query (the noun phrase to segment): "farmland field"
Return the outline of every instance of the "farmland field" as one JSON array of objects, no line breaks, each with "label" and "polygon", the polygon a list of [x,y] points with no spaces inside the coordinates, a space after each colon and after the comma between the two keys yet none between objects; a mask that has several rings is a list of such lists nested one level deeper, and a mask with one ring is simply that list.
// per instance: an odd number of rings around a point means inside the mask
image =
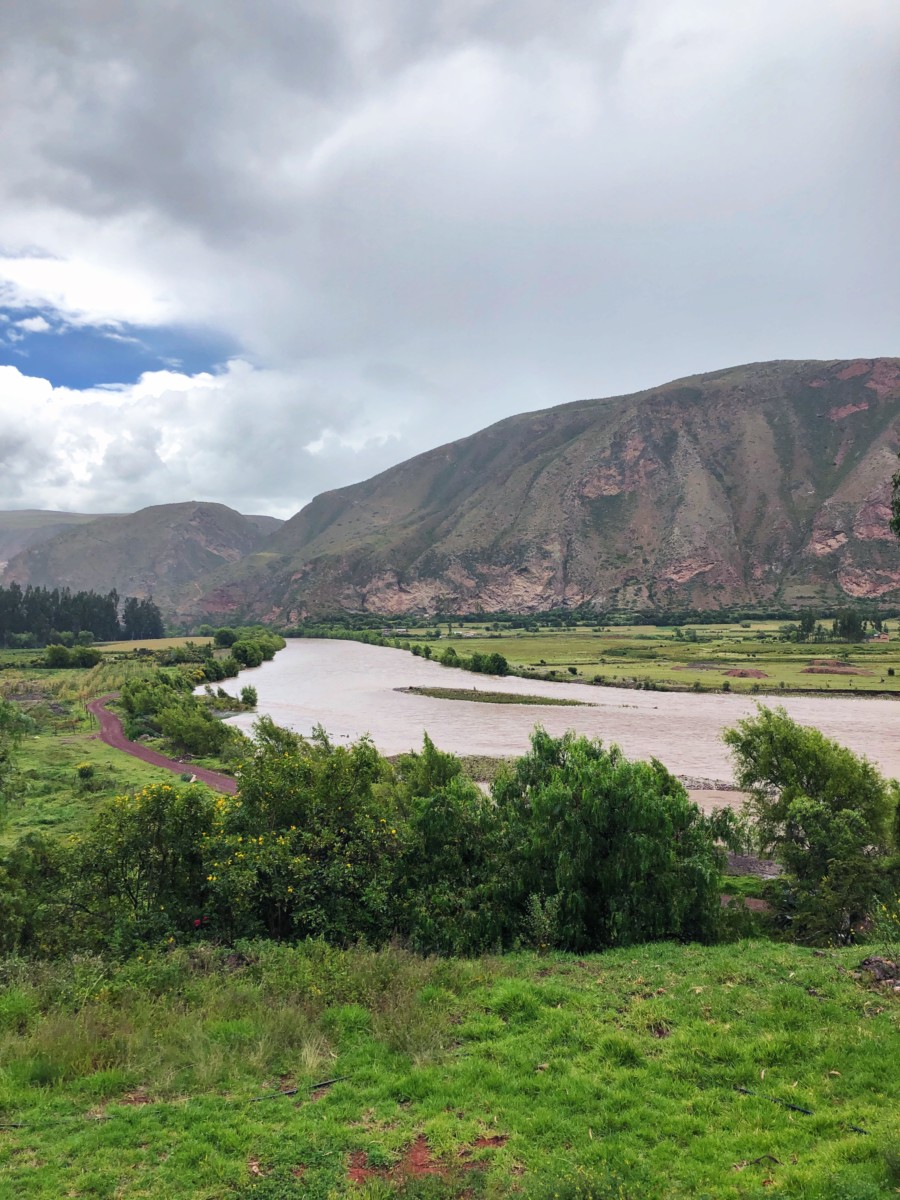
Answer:
[{"label": "farmland field", "polygon": [[429,641],[427,630],[411,631],[409,639],[430,645],[433,656],[452,644],[459,654],[500,652],[514,669],[589,682],[635,686],[648,682],[653,686],[748,692],[795,691],[871,693],[900,693],[900,640],[896,622],[890,622],[889,640],[849,644],[845,642],[797,643],[779,640],[779,624],[759,622],[742,625],[704,625],[683,629],[660,626],[622,626],[594,629],[586,626],[533,633],[468,627]]}]

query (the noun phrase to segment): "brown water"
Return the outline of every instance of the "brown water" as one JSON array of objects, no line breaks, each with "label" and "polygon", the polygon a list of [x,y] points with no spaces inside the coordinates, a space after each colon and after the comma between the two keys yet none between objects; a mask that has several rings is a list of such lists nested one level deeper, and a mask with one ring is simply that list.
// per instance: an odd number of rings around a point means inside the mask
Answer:
[{"label": "brown water", "polygon": [[[673,773],[715,780],[731,779],[731,766],[720,732],[755,710],[755,700],[784,706],[793,718],[867,756],[892,777],[900,777],[900,702],[873,698],[759,696],[753,700],[733,694],[660,693],[519,679],[486,677],[447,668],[403,651],[343,641],[294,639],[270,663],[240,674],[240,684],[253,683],[259,694],[259,712],[304,735],[320,723],[335,741],[350,741],[368,732],[381,752],[391,755],[420,746],[425,730],[441,749],[461,754],[512,755],[525,751],[532,728],[539,724],[556,736],[569,729],[617,743],[632,758],[658,757]],[[414,685],[534,694],[587,701],[595,707],[521,706],[439,700],[396,690]],[[232,722],[249,731],[255,717],[244,713]]]}]

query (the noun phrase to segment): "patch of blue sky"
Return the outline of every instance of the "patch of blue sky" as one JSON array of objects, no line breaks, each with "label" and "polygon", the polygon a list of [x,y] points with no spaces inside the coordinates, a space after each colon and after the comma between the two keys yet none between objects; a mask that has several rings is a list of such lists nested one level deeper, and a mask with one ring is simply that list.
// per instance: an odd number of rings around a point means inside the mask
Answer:
[{"label": "patch of blue sky", "polygon": [[48,379],[53,385],[81,390],[94,386],[134,383],[144,372],[165,369],[191,374],[214,370],[237,353],[238,347],[230,340],[206,328],[119,326],[115,328],[72,325],[62,321],[50,310],[4,308],[0,313],[0,364],[16,366],[23,374]]}]

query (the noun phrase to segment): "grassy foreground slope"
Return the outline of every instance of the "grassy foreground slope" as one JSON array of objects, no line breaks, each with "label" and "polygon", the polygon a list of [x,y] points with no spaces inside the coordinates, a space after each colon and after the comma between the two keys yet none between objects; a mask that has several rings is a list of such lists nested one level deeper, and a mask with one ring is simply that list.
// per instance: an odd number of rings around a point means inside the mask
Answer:
[{"label": "grassy foreground slope", "polygon": [[[710,948],[661,944],[585,957],[516,955],[471,961],[420,959],[399,951],[333,950],[321,945],[251,944],[232,952],[196,945],[114,967],[88,958],[56,964],[6,963],[0,977],[0,1197],[51,1200],[61,1197],[254,1197],[261,1200],[355,1196],[582,1197],[785,1197],[865,1200],[891,1195],[900,1184],[900,1073],[896,1070],[900,1007],[896,994],[872,990],[848,973],[862,957],[859,949],[824,953],[761,941]],[[311,1084],[339,1077],[330,1087],[310,1092]]]}]

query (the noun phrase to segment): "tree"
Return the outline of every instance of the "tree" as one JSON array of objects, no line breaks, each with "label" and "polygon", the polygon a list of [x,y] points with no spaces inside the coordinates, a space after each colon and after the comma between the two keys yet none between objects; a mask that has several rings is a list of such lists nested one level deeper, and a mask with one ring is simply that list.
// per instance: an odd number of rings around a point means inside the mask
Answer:
[{"label": "tree", "polygon": [[851,642],[861,642],[865,635],[866,621],[855,608],[844,608],[839,611],[833,622],[833,634],[839,638]]},{"label": "tree", "polygon": [[0,698],[0,816],[1,818],[8,802],[15,768],[15,753],[24,735],[34,729],[34,722],[16,704]]},{"label": "tree", "polygon": [[816,625],[816,616],[812,609],[806,608],[800,613],[799,629],[803,639],[804,640],[808,639],[813,633]]},{"label": "tree", "polygon": [[737,786],[750,794],[748,803],[763,849],[773,854],[786,870],[785,887],[778,902],[780,918],[799,941],[851,940],[856,926],[865,919],[874,898],[883,892],[897,872],[895,826],[900,784],[885,780],[872,764],[826,737],[820,731],[798,725],[781,708],[773,710],[760,706],[756,716],[744,719],[723,735],[735,758]]},{"label": "tree", "polygon": [[215,825],[216,801],[204,787],[159,784],[146,787],[133,795],[119,796],[98,810],[84,835],[74,840],[65,863],[67,879],[61,890],[71,907],[71,921],[85,943],[128,951],[141,941],[160,938],[172,932],[188,932],[202,919],[210,890],[205,848]]},{"label": "tree", "polygon": [[617,747],[569,734],[557,739],[538,729],[532,736],[531,752],[517,761],[514,773],[496,780],[492,793],[508,829],[512,850],[511,876],[519,881],[521,908],[535,895],[542,901],[555,900],[560,945],[579,952],[666,938],[705,940],[715,935],[719,909],[720,860],[708,822],[677,779],[658,762],[629,762]]}]

